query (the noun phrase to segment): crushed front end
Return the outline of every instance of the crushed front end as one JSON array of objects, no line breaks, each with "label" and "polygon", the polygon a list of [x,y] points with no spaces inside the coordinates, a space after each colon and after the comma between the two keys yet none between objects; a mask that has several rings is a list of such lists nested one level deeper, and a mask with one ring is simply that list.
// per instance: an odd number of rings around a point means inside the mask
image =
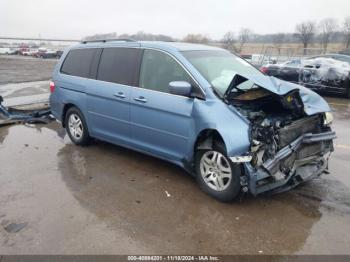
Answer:
[{"label": "crushed front end", "polygon": [[[282,127],[276,125],[268,127],[253,128],[253,137],[251,152],[253,161],[245,163],[246,174],[249,174],[248,185],[251,193],[258,194],[268,191],[282,191],[290,189],[303,182],[307,181],[327,172],[328,164],[328,158],[333,149],[333,141],[335,134],[330,127],[323,126],[324,118],[320,115],[308,117],[295,121]],[[262,131],[265,128],[269,129],[270,135],[264,136],[266,129]]]},{"label": "crushed front end", "polygon": [[280,192],[288,190],[303,182],[307,181],[328,172],[328,159],[333,149],[333,141],[336,137],[336,133],[331,130],[330,123],[330,113],[320,113],[312,115],[305,114],[304,105],[299,94],[299,90],[295,90],[283,96],[275,94],[264,89],[258,88],[247,91],[239,91],[232,93],[228,101],[246,118],[250,121],[250,133],[251,147],[245,158],[241,159],[230,158],[234,162],[239,162],[244,165],[245,175],[242,179],[241,183],[244,188],[254,195],[260,194],[266,192]]}]

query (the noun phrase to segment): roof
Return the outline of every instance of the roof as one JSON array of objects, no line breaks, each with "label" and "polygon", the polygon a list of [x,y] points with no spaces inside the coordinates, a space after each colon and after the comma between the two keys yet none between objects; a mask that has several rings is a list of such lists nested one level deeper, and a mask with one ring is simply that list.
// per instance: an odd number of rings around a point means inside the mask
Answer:
[{"label": "roof", "polygon": [[178,51],[183,51],[206,50],[221,50],[220,48],[212,46],[200,44],[187,43],[181,42],[173,42],[151,41],[125,41],[111,40],[106,42],[100,41],[102,42],[94,41],[85,43],[81,43],[74,47],[82,48],[80,47],[114,47],[121,46],[125,47],[130,46],[134,47],[137,46],[152,48],[157,48],[165,50],[170,49]]},{"label": "roof", "polygon": [[140,41],[141,45],[147,46],[152,45],[157,46],[170,47],[178,50],[179,51],[184,51],[205,50],[218,50],[219,48],[217,47],[201,44],[188,43],[182,42],[168,42],[148,41]]}]

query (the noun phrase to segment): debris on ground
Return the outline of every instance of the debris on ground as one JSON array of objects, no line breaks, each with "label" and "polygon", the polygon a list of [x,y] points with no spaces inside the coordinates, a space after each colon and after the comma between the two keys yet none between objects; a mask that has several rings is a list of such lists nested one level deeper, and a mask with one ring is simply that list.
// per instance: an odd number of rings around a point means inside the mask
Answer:
[{"label": "debris on ground", "polygon": [[51,113],[49,105],[45,107],[40,109],[20,109],[12,107],[6,108],[6,107],[2,105],[3,99],[1,95],[0,97],[0,127],[14,124],[19,123],[32,124],[36,123],[47,124],[54,119]]},{"label": "debris on ground", "polygon": [[1,221],[1,225],[3,226],[7,225],[10,221],[6,219]]},{"label": "debris on ground", "polygon": [[18,232],[27,226],[27,223],[12,223],[3,228],[9,233],[16,233]]},{"label": "debris on ground", "polygon": [[169,191],[165,191],[167,197],[170,198],[171,196],[172,195],[167,192]]}]

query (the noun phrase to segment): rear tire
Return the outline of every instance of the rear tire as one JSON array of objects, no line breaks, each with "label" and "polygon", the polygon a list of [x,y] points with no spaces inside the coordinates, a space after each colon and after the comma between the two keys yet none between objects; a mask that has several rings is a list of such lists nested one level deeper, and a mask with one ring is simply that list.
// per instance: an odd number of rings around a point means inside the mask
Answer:
[{"label": "rear tire", "polygon": [[227,155],[225,148],[222,144],[218,144],[212,149],[206,150],[197,150],[195,157],[195,161],[196,179],[202,191],[203,191],[221,202],[230,202],[235,200],[240,194],[241,186],[240,181],[241,173],[241,169],[239,165],[232,163]]},{"label": "rear tire", "polygon": [[68,110],[65,117],[65,124],[66,130],[70,138],[74,144],[84,146],[88,145],[90,141],[90,138],[87,126],[85,119],[83,115],[79,109],[75,107],[72,107],[68,109]]}]

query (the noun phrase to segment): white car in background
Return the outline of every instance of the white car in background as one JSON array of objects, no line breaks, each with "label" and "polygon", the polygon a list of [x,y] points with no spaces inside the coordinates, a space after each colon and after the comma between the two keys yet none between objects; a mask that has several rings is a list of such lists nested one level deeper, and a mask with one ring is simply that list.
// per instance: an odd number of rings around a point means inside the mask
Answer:
[{"label": "white car in background", "polygon": [[0,54],[2,55],[6,55],[11,53],[11,49],[8,47],[0,47]]}]

